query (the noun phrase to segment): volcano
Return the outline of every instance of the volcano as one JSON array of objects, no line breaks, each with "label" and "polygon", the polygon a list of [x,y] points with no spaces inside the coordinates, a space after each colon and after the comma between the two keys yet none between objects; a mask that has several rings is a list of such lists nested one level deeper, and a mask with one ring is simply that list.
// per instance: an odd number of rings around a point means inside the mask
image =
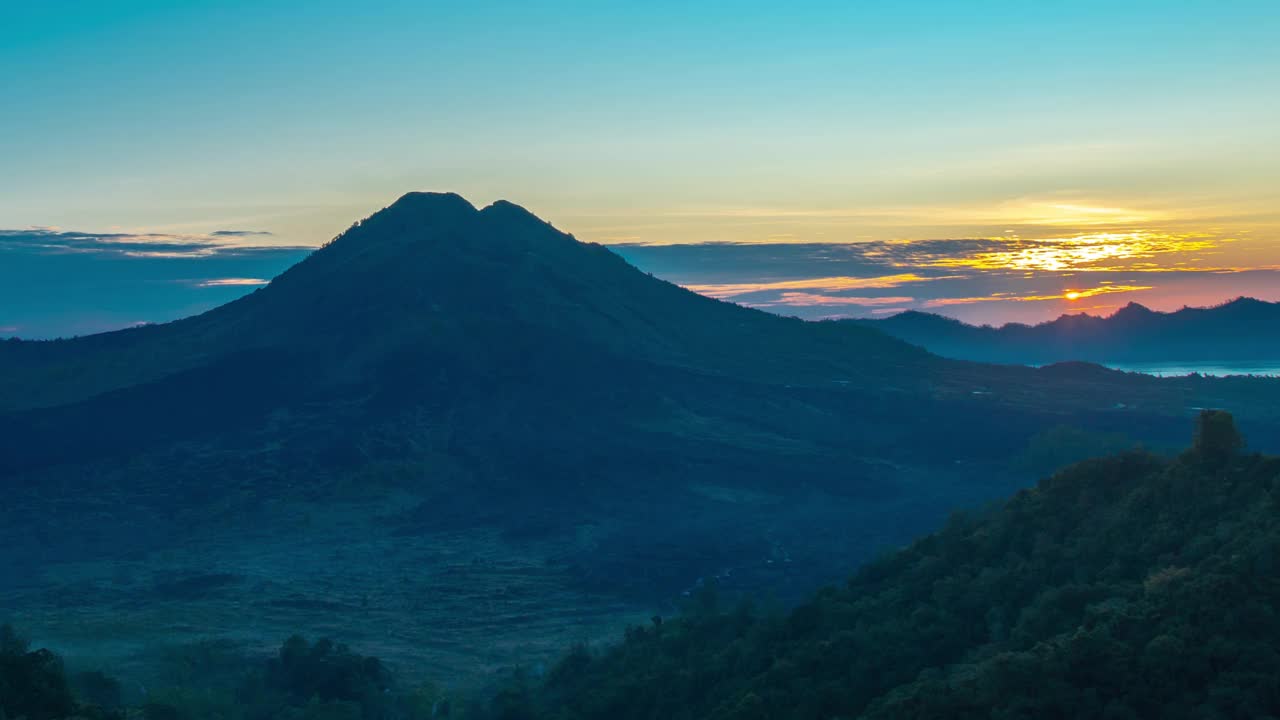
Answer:
[{"label": "volcano", "polygon": [[[641,272],[601,245],[580,242],[508,201],[478,209],[456,194],[411,193],[353,226],[260,290],[208,313],[166,324],[59,341],[0,342],[0,588],[4,604],[44,637],[71,632],[66,617],[39,614],[51,592],[76,607],[77,628],[112,621],[204,637],[262,632],[279,638],[344,618],[347,639],[377,641],[387,657],[431,663],[437,677],[476,672],[526,652],[489,648],[486,637],[558,652],[565,632],[640,617],[703,582],[790,597],[930,528],[949,512],[1030,484],[1041,469],[1013,462],[1079,430],[1047,455],[1069,461],[1117,441],[1176,444],[1194,407],[1229,407],[1262,437],[1277,437],[1280,383],[1242,378],[1161,380],[1089,366],[1007,367],[943,359],[872,328],[841,322],[803,322],[707,298]],[[160,621],[177,606],[201,620],[176,629]]]}]

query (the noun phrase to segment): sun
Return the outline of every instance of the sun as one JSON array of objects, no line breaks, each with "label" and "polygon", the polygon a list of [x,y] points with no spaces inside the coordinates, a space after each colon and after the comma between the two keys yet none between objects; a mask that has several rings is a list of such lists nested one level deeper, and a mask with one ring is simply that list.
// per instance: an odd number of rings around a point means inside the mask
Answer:
[{"label": "sun", "polygon": [[1083,295],[1077,291],[1067,291],[1064,296],[1068,300],[1074,301],[1078,299]]}]

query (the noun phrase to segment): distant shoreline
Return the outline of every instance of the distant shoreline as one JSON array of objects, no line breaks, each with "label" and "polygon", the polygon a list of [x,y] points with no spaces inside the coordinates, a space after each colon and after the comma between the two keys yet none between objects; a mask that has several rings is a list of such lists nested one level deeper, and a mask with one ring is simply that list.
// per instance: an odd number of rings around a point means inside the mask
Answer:
[{"label": "distant shoreline", "polygon": [[1195,374],[1218,377],[1248,375],[1274,377],[1280,377],[1280,362],[1256,362],[1206,361],[1201,362],[1135,363],[1122,363],[1104,362],[1100,364],[1110,368],[1127,372],[1137,372],[1162,377],[1174,377]]}]

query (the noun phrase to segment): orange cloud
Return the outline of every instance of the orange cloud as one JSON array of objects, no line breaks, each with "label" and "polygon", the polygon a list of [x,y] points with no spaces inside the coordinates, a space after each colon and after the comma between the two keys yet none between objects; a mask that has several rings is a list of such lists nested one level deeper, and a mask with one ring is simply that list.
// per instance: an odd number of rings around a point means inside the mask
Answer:
[{"label": "orange cloud", "polygon": [[884,289],[897,287],[908,283],[923,282],[933,279],[913,273],[902,273],[893,275],[865,278],[842,276],[810,278],[795,280],[749,283],[705,284],[693,284],[684,286],[690,290],[715,298],[726,298],[749,293],[769,291],[810,290],[833,292],[860,289]]},{"label": "orange cloud", "polygon": [[196,286],[205,288],[210,287],[241,286],[259,286],[268,284],[270,280],[254,278],[220,278],[201,281],[195,283]]},{"label": "orange cloud", "polygon": [[915,298],[898,296],[882,297],[862,297],[834,296],[797,292],[786,292],[776,301],[754,305],[758,307],[782,305],[787,306],[850,305],[855,306],[874,306],[893,305],[913,302]]},{"label": "orange cloud", "polygon": [[1007,248],[948,258],[940,258],[927,263],[934,267],[962,268],[986,270],[1043,271],[1103,271],[1163,269],[1167,266],[1141,261],[1166,256],[1213,250],[1221,242],[1202,234],[1172,234],[1147,231],[1114,233],[1090,233],[1068,237],[1027,240],[1019,238],[991,238],[1007,242]]},{"label": "orange cloud", "polygon": [[1087,289],[1070,289],[1058,294],[1048,295],[1017,295],[1010,293],[997,293],[987,296],[943,298],[932,299],[925,302],[925,307],[940,307],[988,302],[1032,302],[1062,300],[1075,300],[1110,294],[1141,291],[1154,289],[1153,286],[1119,285],[1104,285],[1099,287]]}]

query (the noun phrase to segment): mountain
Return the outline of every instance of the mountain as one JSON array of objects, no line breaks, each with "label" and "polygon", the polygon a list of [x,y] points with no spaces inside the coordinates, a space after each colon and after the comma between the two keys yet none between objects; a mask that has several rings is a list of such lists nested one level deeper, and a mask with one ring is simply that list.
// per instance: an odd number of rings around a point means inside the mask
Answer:
[{"label": "mountain", "polygon": [[[939,523],[953,509],[1002,495],[1058,463],[1124,444],[1171,445],[1197,407],[1229,407],[1256,432],[1259,445],[1280,434],[1280,382],[1239,378],[1161,380],[1075,363],[1036,369],[945,360],[873,329],[846,323],[807,323],[709,299],[642,273],[602,246],[579,242],[510,202],[478,209],[456,194],[410,193],[350,229],[260,290],[210,312],[168,324],[59,341],[0,342],[0,608],[35,635],[74,649],[102,635],[128,634],[142,644],[211,637],[281,638],[296,632],[329,635],[340,621],[345,639],[443,678],[473,678],[507,662],[557,652],[566,634],[595,638],[716,576],[725,587],[792,598]],[[112,659],[126,677],[139,659]]]},{"label": "mountain", "polygon": [[1241,298],[1211,308],[1186,308],[1170,313],[1154,311],[1132,302],[1106,318],[1086,314],[1064,315],[1055,320],[1037,325],[1009,324],[999,327],[969,325],[943,316],[912,311],[881,319],[854,320],[850,322],[874,328],[943,356],[976,361],[1035,365],[1066,361],[1120,363],[1273,362],[1280,354],[1280,337],[1269,330],[1280,325],[1280,305],[1248,298]]},{"label": "mountain", "polygon": [[[621,355],[674,367],[715,366],[720,373],[754,377],[788,371],[804,373],[855,372],[892,363],[928,362],[928,355],[869,331],[809,327],[703,298],[641,274],[603,246],[580,243],[511,203],[499,202],[480,210],[454,194],[412,193],[364,221],[257,292],[209,313],[177,322],[61,342],[10,344],[0,358],[7,375],[0,410],[67,404],[113,390],[159,380],[177,372],[205,368],[244,353],[295,353],[312,357],[305,367],[318,373],[307,382],[332,387],[379,380],[378,372],[399,354],[443,351],[482,364],[471,371],[488,372],[494,364],[506,371],[512,357],[558,353],[573,363],[571,345],[592,344],[591,352]],[[746,350],[767,341],[775,347],[768,358],[744,357]],[[73,381],[39,382],[39,372],[73,376]],[[862,360],[855,369],[846,359],[855,349]]]},{"label": "mountain", "polygon": [[723,720],[757,718],[1151,718],[1274,717],[1280,710],[1275,674],[1280,665],[1280,585],[1274,580],[1280,558],[1280,522],[1276,516],[1280,458],[1236,455],[1239,442],[1229,415],[1206,412],[1194,447],[1172,460],[1137,451],[1070,467],[985,513],[954,518],[946,528],[867,566],[842,586],[824,589],[789,613],[762,613],[747,605],[720,609],[711,595],[698,599],[681,618],[631,628],[621,643],[598,651],[578,647],[539,682],[517,682],[494,699],[494,716],[583,720],[665,717]]}]

